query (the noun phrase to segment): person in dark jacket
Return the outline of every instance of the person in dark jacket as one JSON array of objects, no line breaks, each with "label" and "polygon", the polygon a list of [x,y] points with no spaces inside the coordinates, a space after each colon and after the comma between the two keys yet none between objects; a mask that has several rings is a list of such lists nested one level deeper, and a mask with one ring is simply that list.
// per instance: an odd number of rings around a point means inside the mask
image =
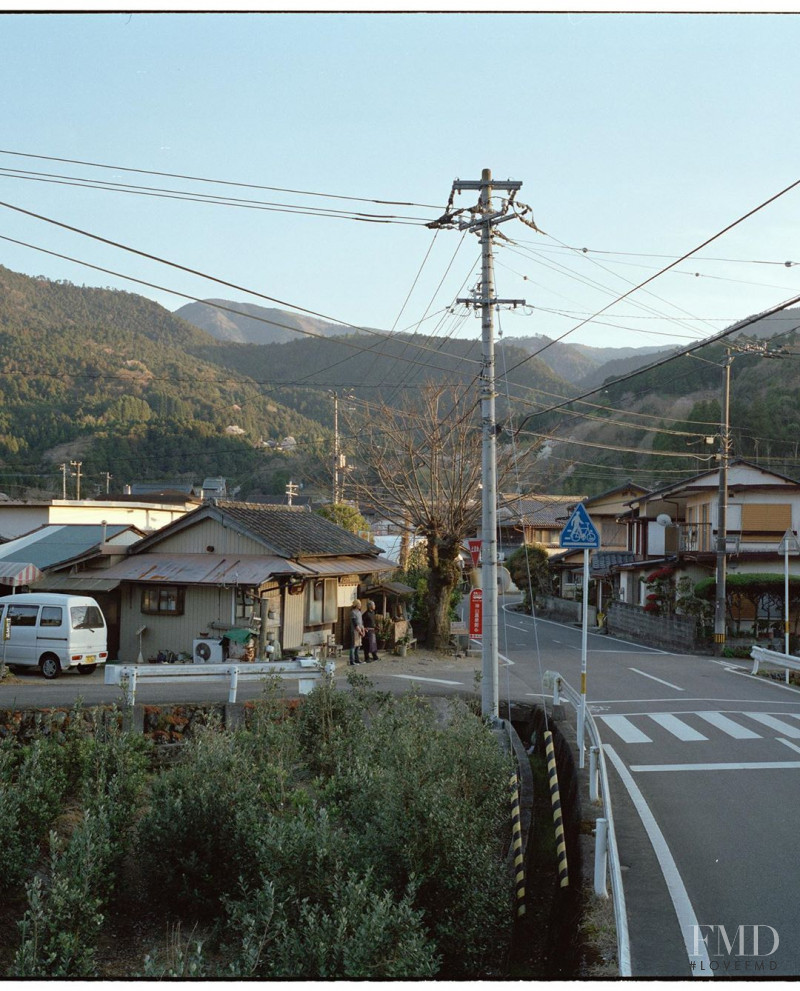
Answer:
[{"label": "person in dark jacket", "polygon": [[364,634],[362,639],[362,643],[364,651],[364,658],[366,663],[379,660],[377,649],[376,620],[375,611],[376,607],[374,601],[367,601],[367,608],[363,615],[363,622]]}]

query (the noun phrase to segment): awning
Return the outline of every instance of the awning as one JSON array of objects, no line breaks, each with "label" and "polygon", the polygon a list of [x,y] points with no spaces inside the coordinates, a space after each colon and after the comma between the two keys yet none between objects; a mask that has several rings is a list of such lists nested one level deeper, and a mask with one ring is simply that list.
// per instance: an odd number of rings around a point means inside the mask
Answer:
[{"label": "awning", "polygon": [[33,584],[42,578],[42,572],[34,564],[7,560],[0,560],[0,584],[8,585],[14,587]]},{"label": "awning", "polygon": [[118,587],[119,580],[81,575],[57,574],[45,574],[41,580],[36,583],[36,591],[42,591],[88,595],[103,592],[108,592]]},{"label": "awning", "polygon": [[299,563],[307,573],[308,577],[331,577],[336,576],[393,572],[399,567],[397,563],[381,556],[376,557],[367,555],[359,556],[336,557],[313,559],[301,559]]}]

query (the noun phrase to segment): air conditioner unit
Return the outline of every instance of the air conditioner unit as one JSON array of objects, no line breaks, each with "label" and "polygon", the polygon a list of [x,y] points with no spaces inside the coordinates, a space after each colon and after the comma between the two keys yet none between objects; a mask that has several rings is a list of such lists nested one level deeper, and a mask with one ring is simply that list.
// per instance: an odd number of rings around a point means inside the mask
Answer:
[{"label": "air conditioner unit", "polygon": [[224,659],[221,639],[214,639],[205,638],[194,640],[193,647],[193,659],[194,663],[222,663]]}]

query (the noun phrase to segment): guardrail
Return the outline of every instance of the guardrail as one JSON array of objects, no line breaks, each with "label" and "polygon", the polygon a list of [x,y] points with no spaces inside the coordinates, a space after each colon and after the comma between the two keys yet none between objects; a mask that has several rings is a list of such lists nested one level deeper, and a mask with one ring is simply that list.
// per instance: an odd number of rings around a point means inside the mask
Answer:
[{"label": "guardrail", "polygon": [[[602,743],[592,714],[587,709],[584,729],[591,741],[589,775],[589,796],[591,801],[602,800],[604,818],[597,820],[595,851],[595,892],[601,896],[606,896],[606,872],[610,875],[617,935],[618,966],[621,977],[631,977],[630,944],[624,891],[611,802],[608,775]],[[553,705],[559,705],[562,695],[579,712],[581,705],[581,695],[556,672],[547,672],[553,679]]]},{"label": "guardrail", "polygon": [[118,684],[124,687],[126,704],[134,706],[138,680],[166,683],[178,679],[191,682],[225,681],[229,683],[228,703],[236,703],[238,681],[260,680],[273,676],[298,680],[300,694],[308,694],[323,675],[333,675],[335,667],[334,661],[327,661],[324,665],[314,657],[299,657],[291,661],[248,663],[233,663],[205,664],[185,663],[150,665],[106,665],[104,684]]},{"label": "guardrail", "polygon": [[789,670],[800,671],[800,658],[795,656],[775,651],[765,648],[754,646],[751,650],[751,656],[754,662],[751,673],[756,676],[760,664],[767,664],[786,669],[786,678],[787,684],[789,679]]}]

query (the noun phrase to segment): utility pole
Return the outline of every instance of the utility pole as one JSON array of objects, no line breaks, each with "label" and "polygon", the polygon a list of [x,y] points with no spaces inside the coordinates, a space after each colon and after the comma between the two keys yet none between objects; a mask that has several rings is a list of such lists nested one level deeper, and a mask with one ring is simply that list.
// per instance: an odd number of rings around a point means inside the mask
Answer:
[{"label": "utility pole", "polygon": [[338,392],[333,391],[334,409],[334,444],[333,485],[333,504],[337,505],[340,500],[339,472],[340,466],[339,437],[338,412]]},{"label": "utility pole", "polygon": [[728,465],[730,457],[730,385],[732,356],[729,348],[723,366],[723,397],[720,430],[719,479],[716,560],[716,580],[714,636],[715,654],[722,655],[726,637],[726,582],[727,560],[727,531]]},{"label": "utility pole", "polygon": [[289,481],[286,486],[287,502],[289,506],[293,505],[292,501],[294,496],[297,495],[299,488],[298,484],[293,482],[294,481]]},{"label": "utility pole", "polygon": [[[507,212],[515,194],[523,183],[516,181],[493,182],[490,169],[484,169],[480,181],[455,181],[452,188],[451,203],[454,194],[469,190],[479,190],[479,205],[471,210],[472,218],[458,223],[459,229],[479,232],[482,252],[482,270],[480,286],[471,298],[457,301],[482,309],[482,367],[480,381],[482,432],[482,490],[481,557],[483,596],[482,629],[482,716],[496,720],[499,715],[497,550],[497,499],[495,391],[494,310],[499,304],[524,305],[524,300],[502,300],[495,297],[492,233],[493,227],[502,222],[519,217],[516,212]],[[492,209],[492,194],[497,189],[511,194],[499,212]],[[442,221],[450,219],[446,214]]]},{"label": "utility pole", "polygon": [[70,461],[70,466],[76,468],[76,501],[80,501],[81,465],[82,467],[82,461]]},{"label": "utility pole", "polygon": [[66,486],[67,464],[63,463],[59,466],[62,473],[62,499],[66,500],[67,497],[66,492]]}]

